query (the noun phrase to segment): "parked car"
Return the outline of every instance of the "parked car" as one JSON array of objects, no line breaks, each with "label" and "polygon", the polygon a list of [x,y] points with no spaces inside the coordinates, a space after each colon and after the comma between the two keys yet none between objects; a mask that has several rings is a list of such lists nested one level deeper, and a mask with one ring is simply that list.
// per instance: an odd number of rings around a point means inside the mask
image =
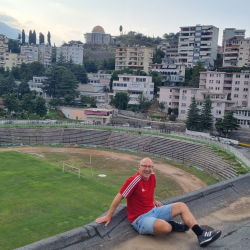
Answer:
[{"label": "parked car", "polygon": [[211,139],[209,140],[218,141],[218,137],[214,136],[213,136],[209,138]]},{"label": "parked car", "polygon": [[83,121],[81,122],[80,123],[80,124],[85,125],[89,125],[89,122],[87,121]]},{"label": "parked car", "polygon": [[152,129],[152,127],[150,126],[147,126],[143,127],[143,129]]},{"label": "parked car", "polygon": [[115,126],[115,123],[114,122],[110,122],[105,125],[109,126]]},{"label": "parked car", "polygon": [[232,141],[226,139],[221,141],[221,142],[225,144],[232,145],[233,144]]},{"label": "parked car", "polygon": [[128,123],[124,123],[126,124],[122,124],[122,127],[130,127],[130,124]]},{"label": "parked car", "polygon": [[139,128],[142,127],[138,124],[135,124],[134,127],[135,128]]}]

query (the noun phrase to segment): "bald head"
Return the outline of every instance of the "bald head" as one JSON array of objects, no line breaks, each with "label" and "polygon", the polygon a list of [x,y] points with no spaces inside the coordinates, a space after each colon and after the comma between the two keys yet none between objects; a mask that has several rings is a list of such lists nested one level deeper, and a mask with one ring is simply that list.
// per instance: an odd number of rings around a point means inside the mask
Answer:
[{"label": "bald head", "polygon": [[140,161],[140,165],[145,165],[145,161],[146,163],[151,162],[150,165],[153,165],[153,163],[151,159],[147,157],[145,158],[144,158]]}]

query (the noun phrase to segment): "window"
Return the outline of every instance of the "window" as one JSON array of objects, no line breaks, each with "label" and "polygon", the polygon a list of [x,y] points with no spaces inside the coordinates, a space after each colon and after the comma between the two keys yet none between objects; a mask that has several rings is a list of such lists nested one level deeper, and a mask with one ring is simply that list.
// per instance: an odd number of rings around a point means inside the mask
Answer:
[{"label": "window", "polygon": [[213,87],[211,86],[209,86],[209,89],[213,90]]},{"label": "window", "polygon": [[181,114],[185,114],[187,112],[185,110],[181,110]]},{"label": "window", "polygon": [[171,102],[169,102],[169,105],[171,105]]},{"label": "window", "polygon": [[248,81],[244,81],[244,85],[248,85]]},{"label": "window", "polygon": [[114,83],[114,86],[116,86],[116,83]]},{"label": "window", "polygon": [[181,107],[182,105],[182,107],[186,107],[186,103],[182,103]]},{"label": "window", "polygon": [[124,84],[124,87],[127,87],[127,84]]},{"label": "window", "polygon": [[219,90],[220,90],[220,87],[217,87],[214,89]]},{"label": "window", "polygon": [[245,106],[246,106],[248,102],[246,101],[242,101],[242,105]]},{"label": "window", "polygon": [[235,84],[238,85],[240,84],[240,81],[235,81]]},{"label": "window", "polygon": [[221,110],[216,110],[216,114],[221,114]]},{"label": "window", "polygon": [[182,96],[182,100],[186,100],[186,96]]},{"label": "window", "polygon": [[239,88],[237,87],[235,87],[235,91],[239,91]]},{"label": "window", "polygon": [[221,107],[222,105],[222,103],[217,103],[217,107]]},{"label": "window", "polygon": [[197,90],[191,90],[191,94],[196,94],[197,92]]},{"label": "window", "polygon": [[249,78],[249,75],[245,75],[245,78]]},{"label": "window", "polygon": [[240,74],[236,74],[236,78],[240,78]]},{"label": "window", "polygon": [[238,98],[238,94],[234,94],[234,97],[237,98]]},{"label": "window", "polygon": [[123,77],[123,81],[129,81],[129,78],[125,77]]},{"label": "window", "polygon": [[214,77],[214,74],[210,74],[210,77]]},{"label": "window", "polygon": [[221,74],[217,74],[217,77],[221,77]]},{"label": "window", "polygon": [[247,99],[249,97],[247,95],[243,95],[243,98]]},{"label": "window", "polygon": [[216,80],[216,83],[220,83],[220,80]]},{"label": "window", "polygon": [[213,83],[213,80],[209,80],[209,83]]},{"label": "window", "polygon": [[172,89],[170,89],[170,92],[172,92]]},{"label": "window", "polygon": [[248,91],[248,88],[244,88],[243,91]]},{"label": "window", "polygon": [[187,90],[183,90],[183,93],[187,93]]}]

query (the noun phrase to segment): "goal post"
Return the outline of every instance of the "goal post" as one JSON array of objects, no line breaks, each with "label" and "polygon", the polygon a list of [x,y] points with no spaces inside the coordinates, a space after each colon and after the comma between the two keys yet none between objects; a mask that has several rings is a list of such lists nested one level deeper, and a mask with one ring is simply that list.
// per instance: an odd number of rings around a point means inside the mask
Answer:
[{"label": "goal post", "polygon": [[[66,172],[67,170],[66,171],[65,166],[69,167],[71,170],[70,170],[67,172],[71,172],[77,174],[79,177],[80,179],[80,168],[77,168],[73,166],[69,165],[65,163],[63,163],[63,172]],[[78,174],[72,171],[74,170],[78,170]]]}]

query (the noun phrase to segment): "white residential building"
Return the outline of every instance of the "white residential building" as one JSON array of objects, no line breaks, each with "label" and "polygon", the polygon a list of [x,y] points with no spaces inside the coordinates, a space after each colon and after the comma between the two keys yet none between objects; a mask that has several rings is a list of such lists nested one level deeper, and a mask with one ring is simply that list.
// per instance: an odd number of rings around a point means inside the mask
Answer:
[{"label": "white residential building", "polygon": [[78,42],[72,41],[67,44],[66,43],[61,46],[56,48],[56,60],[57,62],[62,54],[66,61],[69,61],[71,58],[75,64],[83,64],[83,53],[84,47],[83,49],[83,44]]},{"label": "white residential building", "polygon": [[169,83],[173,86],[175,86],[176,83],[184,82],[185,78],[185,66],[176,64],[174,59],[172,58],[165,58],[162,60],[162,64],[153,64],[149,65],[151,66],[150,72],[155,71],[162,74],[162,81],[165,82]]},{"label": "white residential building", "polygon": [[[42,82],[46,79],[48,78],[44,77],[35,77],[34,75],[33,79],[28,82],[29,86],[31,91],[34,91],[32,90],[36,91],[39,96],[44,96],[46,98],[46,94],[42,89]],[[44,95],[43,94],[44,92]]]},{"label": "white residential building", "polygon": [[125,92],[129,94],[130,98],[129,104],[139,104],[138,99],[141,93],[142,94],[149,100],[153,100],[154,88],[154,84],[152,81],[152,77],[150,76],[138,76],[127,74],[122,74],[117,76],[120,78],[116,81],[113,81],[113,85],[114,95],[118,92]]},{"label": "white residential building", "polygon": [[88,73],[87,75],[88,79],[88,83],[99,83],[105,85],[106,89],[110,89],[110,80],[112,75],[111,74],[107,74],[103,73],[101,70],[96,73]]},{"label": "white residential building", "polygon": [[5,52],[9,51],[8,50],[8,43],[9,39],[4,35],[0,34],[0,67],[4,67],[5,65]]},{"label": "white residential building", "polygon": [[219,29],[212,25],[197,25],[195,26],[191,26],[181,27],[179,38],[178,51],[179,56],[176,59],[177,63],[182,64],[189,68],[195,66],[196,62],[199,61],[208,69],[212,69],[214,65],[214,61],[217,57],[217,49]]}]

